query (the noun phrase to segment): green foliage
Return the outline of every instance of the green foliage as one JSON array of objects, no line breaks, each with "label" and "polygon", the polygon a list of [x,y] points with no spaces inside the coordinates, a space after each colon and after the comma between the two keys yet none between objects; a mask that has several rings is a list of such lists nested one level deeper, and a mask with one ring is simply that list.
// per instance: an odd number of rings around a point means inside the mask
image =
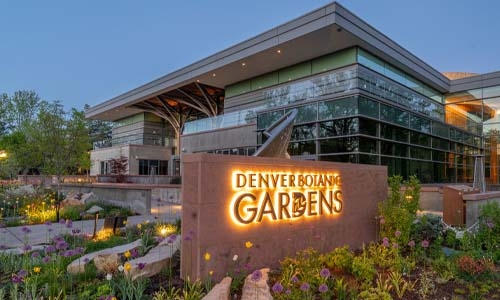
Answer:
[{"label": "green foliage", "polygon": [[[390,190],[389,197],[386,201],[381,202],[378,207],[380,216],[380,235],[382,238],[386,237],[402,246],[406,245],[410,239],[410,233],[413,222],[416,217],[416,213],[418,209],[420,194],[420,185],[418,180],[415,176],[411,176],[407,182],[403,182],[402,177],[398,175],[396,175],[389,178],[389,186]],[[401,191],[403,183],[405,185],[404,192]]]},{"label": "green foliage", "polygon": [[372,281],[376,273],[375,265],[372,259],[367,256],[364,250],[361,255],[354,257],[352,264],[352,273],[355,277],[358,280],[365,284],[371,284]]},{"label": "green foliage", "polygon": [[349,249],[349,246],[345,246],[336,248],[334,250],[327,253],[323,255],[323,260],[326,266],[334,270],[345,272],[350,272],[354,255]]},{"label": "green foliage", "polygon": [[172,300],[179,299],[180,297],[180,291],[179,289],[175,287],[171,287],[170,289],[165,289],[162,287],[160,287],[160,290],[155,292],[153,295],[153,300]]},{"label": "green foliage", "polygon": [[146,295],[144,295],[144,291],[145,291],[149,281],[147,278],[139,278],[134,280],[129,276],[125,274],[120,274],[117,279],[112,281],[112,287],[115,295],[117,295],[119,299],[124,300],[137,300],[146,299]]},{"label": "green foliage", "polygon": [[476,234],[476,238],[482,242],[482,247],[487,251],[491,253],[498,251],[498,245],[500,245],[500,205],[496,202],[492,201],[482,206],[481,208],[479,220],[479,228]]}]

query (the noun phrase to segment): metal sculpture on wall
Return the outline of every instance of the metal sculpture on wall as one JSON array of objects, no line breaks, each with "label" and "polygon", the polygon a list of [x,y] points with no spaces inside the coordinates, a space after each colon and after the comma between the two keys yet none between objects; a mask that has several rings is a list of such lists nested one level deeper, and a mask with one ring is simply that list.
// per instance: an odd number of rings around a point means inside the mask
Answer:
[{"label": "metal sculpture on wall", "polygon": [[294,122],[298,112],[297,109],[293,109],[280,118],[263,131],[263,135],[268,138],[262,146],[257,150],[253,156],[264,157],[291,158],[287,151],[288,146],[293,128]]}]

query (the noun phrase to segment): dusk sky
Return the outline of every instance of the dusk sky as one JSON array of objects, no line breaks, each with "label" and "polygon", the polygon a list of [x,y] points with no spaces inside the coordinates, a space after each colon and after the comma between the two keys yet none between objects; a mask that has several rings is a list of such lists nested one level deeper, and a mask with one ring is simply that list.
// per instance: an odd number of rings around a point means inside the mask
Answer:
[{"label": "dusk sky", "polygon": [[[153,0],[141,1],[124,0],[46,1],[0,0],[0,93],[12,94],[18,90],[34,90],[46,101],[60,100],[67,109],[74,107],[82,110],[84,104],[95,105],[114,97],[279,25],[329,3],[322,0],[182,1]],[[461,0],[422,0],[416,1],[394,0],[342,0],[340,4],[439,71],[462,71],[480,73],[500,71],[500,1],[486,0],[469,1]]]}]

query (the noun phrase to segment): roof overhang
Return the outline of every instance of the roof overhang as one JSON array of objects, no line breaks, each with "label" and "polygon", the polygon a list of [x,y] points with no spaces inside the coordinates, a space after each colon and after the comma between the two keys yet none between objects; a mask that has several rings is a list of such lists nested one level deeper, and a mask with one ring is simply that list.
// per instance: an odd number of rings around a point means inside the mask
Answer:
[{"label": "roof overhang", "polygon": [[219,88],[272,71],[336,51],[354,46],[360,46],[441,92],[448,92],[450,81],[437,71],[337,3],[334,2],[291,21],[185,67],[90,108],[86,112],[86,118],[114,121],[137,113],[142,110],[131,107],[140,102],[196,82]]}]

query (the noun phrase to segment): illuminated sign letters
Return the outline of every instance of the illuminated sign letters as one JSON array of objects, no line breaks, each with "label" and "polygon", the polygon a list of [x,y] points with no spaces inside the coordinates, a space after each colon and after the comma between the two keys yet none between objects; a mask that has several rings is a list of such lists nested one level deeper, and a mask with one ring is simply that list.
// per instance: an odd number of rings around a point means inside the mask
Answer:
[{"label": "illuminated sign letters", "polygon": [[232,171],[232,186],[234,194],[230,203],[229,212],[235,224],[244,225],[255,223],[260,223],[265,218],[271,221],[289,220],[342,213],[343,201],[341,187],[341,178],[339,174],[296,173],[264,172],[258,171],[252,172]]}]

